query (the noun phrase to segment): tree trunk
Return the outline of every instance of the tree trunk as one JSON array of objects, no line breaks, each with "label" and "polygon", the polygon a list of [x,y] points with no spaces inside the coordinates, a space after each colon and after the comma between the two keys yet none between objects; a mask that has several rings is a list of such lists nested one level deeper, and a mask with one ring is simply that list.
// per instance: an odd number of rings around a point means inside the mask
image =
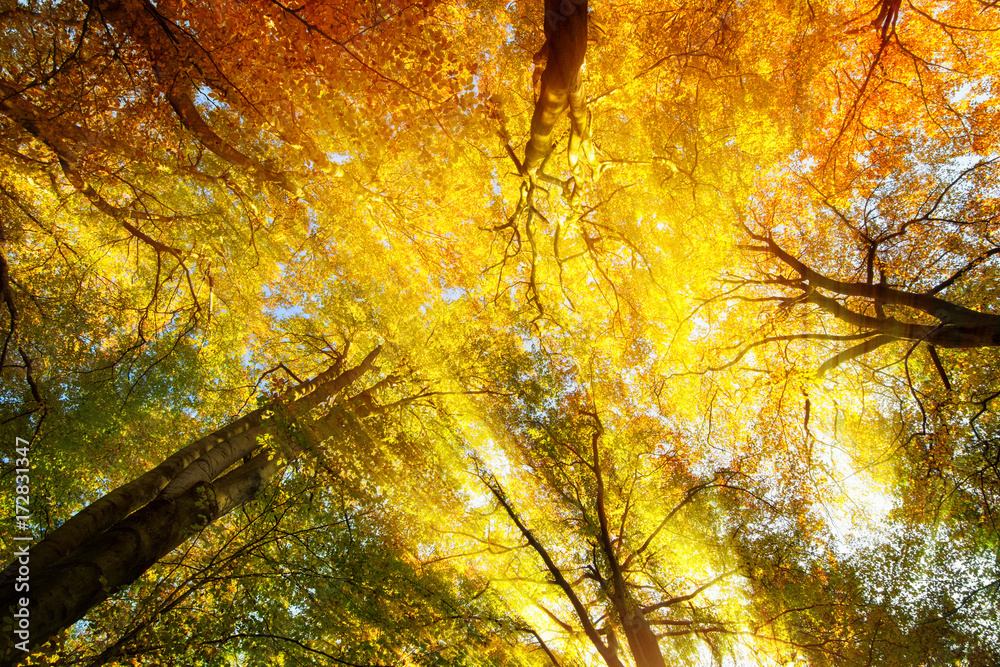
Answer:
[{"label": "tree trunk", "polygon": [[[302,440],[316,442],[312,435],[327,414],[313,418],[310,413],[331,397],[347,388],[372,368],[380,350],[375,349],[356,367],[340,373],[339,363],[316,378],[287,391],[270,405],[255,411],[186,446],[149,472],[113,491],[74,516],[24,555],[15,552],[15,558],[0,577],[0,609],[5,610],[0,638],[0,665],[14,665],[31,650],[82,618],[91,608],[140,577],[148,568],[218,518],[255,497],[280,468],[279,459],[291,460],[304,450]],[[271,434],[281,451],[263,447],[258,453],[258,435]],[[361,405],[361,413],[370,412],[370,391],[347,400]],[[16,634],[7,623],[12,617],[16,630],[19,618],[27,618],[28,633]],[[27,590],[15,590],[16,583],[27,583]],[[336,429],[322,428],[324,434],[336,433]],[[225,473],[242,458],[243,463]]]},{"label": "tree trunk", "polygon": [[634,602],[623,596],[620,600],[616,599],[615,604],[629,648],[638,667],[665,667],[665,663],[659,647],[659,643],[649,624]]},{"label": "tree trunk", "polygon": [[598,442],[603,433],[603,427],[598,423],[598,428],[592,435],[591,447],[594,462],[593,467],[596,484],[596,493],[595,504],[598,516],[600,542],[610,569],[610,590],[605,589],[609,599],[614,607],[637,667],[666,667],[659,646],[658,641],[640,607],[631,594],[614,545],[605,505],[605,491]]},{"label": "tree trunk", "polygon": [[587,41],[588,0],[545,0],[545,16],[544,25],[546,41],[536,56],[536,62],[546,61],[537,100],[532,118],[529,141],[526,147],[523,168],[526,174],[535,174],[552,148],[552,137],[555,125],[568,108],[570,113],[571,131],[569,158],[571,167],[575,167],[581,147],[592,162],[592,154],[582,73]]}]

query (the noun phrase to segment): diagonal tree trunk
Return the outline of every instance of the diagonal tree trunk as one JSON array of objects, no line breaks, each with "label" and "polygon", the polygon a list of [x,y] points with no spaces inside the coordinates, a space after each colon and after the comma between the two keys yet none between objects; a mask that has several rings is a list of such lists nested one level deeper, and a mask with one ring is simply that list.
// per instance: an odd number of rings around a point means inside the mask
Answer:
[{"label": "diagonal tree trunk", "polygon": [[[310,413],[372,370],[380,349],[375,349],[357,366],[342,372],[339,363],[314,379],[290,389],[271,403],[182,448],[154,469],[115,490],[80,512],[25,554],[15,553],[15,559],[0,577],[0,607],[4,614],[4,629],[0,636],[0,665],[10,665],[52,636],[82,618],[90,609],[136,579],[152,565],[215,520],[252,499],[273,478],[283,462],[297,457],[308,445],[319,445],[316,434],[337,435],[343,432],[323,422],[327,415],[314,416]],[[370,392],[365,391],[340,402],[339,414],[357,404],[361,415],[372,413]],[[13,633],[6,622],[25,607],[30,621],[28,636]],[[14,587],[21,564],[29,567],[28,589],[19,591]],[[258,445],[258,436],[268,434],[279,448]]]}]

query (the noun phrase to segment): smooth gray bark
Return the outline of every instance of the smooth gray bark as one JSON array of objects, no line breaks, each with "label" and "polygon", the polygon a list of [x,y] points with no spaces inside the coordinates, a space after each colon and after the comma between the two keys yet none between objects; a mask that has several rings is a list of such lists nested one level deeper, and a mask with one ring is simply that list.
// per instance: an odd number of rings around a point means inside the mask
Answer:
[{"label": "smooth gray bark", "polygon": [[[340,363],[320,375],[285,392],[272,404],[254,411],[179,450],[154,469],[115,490],[78,513],[30,551],[26,559],[30,568],[30,590],[17,593],[13,587],[19,563],[17,559],[6,568],[0,591],[0,605],[5,617],[0,639],[0,665],[13,665],[27,654],[15,649],[20,640],[7,626],[22,597],[29,600],[30,634],[27,645],[33,649],[82,618],[90,609],[136,579],[160,559],[221,516],[254,498],[268,483],[283,464],[317,443],[313,435],[328,417],[322,406],[371,370],[381,349],[375,349],[357,366],[340,373]],[[244,462],[228,471],[239,458],[220,468],[218,459],[210,465],[195,465],[216,450],[223,452],[226,461],[237,451]],[[345,402],[357,401],[362,414],[370,413],[370,392],[364,391]],[[261,447],[258,454],[249,456],[257,447],[257,435],[269,433],[278,448]],[[321,430],[329,436],[339,436],[345,432],[325,425]]]}]

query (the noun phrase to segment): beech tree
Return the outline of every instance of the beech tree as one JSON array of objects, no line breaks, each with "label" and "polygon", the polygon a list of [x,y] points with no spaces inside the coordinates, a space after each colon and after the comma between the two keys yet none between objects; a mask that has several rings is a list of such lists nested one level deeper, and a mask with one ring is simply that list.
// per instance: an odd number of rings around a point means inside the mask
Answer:
[{"label": "beech tree", "polygon": [[858,192],[857,201],[839,202],[821,192],[813,194],[813,204],[797,204],[797,211],[833,227],[830,235],[854,246],[845,258],[842,245],[835,273],[828,273],[820,266],[811,266],[784,248],[774,233],[787,229],[777,218],[794,212],[776,201],[774,210],[753,210],[755,228],[742,227],[751,242],[742,249],[761,256],[753,276],[728,278],[726,282],[738,293],[754,294],[775,302],[778,314],[809,305],[855,330],[855,339],[865,339],[822,364],[820,374],[896,340],[909,343],[909,353],[924,344],[946,388],[951,385],[936,348],[967,349],[995,347],[1000,340],[993,335],[998,321],[974,284],[991,280],[990,259],[998,253],[989,232],[998,212],[980,198],[996,161],[987,158],[962,169],[946,164],[941,170],[954,172],[950,177],[906,180],[897,175],[898,183],[874,181],[872,190]]},{"label": "beech tree", "polygon": [[[513,392],[492,406],[492,433],[499,446],[508,448],[513,470],[495,474],[487,457],[476,460],[477,474],[494,499],[499,522],[510,524],[511,540],[521,541],[523,554],[515,567],[517,574],[536,585],[522,592],[565,637],[589,646],[610,667],[630,664],[654,666],[741,653],[743,637],[768,641],[768,618],[755,618],[755,606],[742,598],[742,583],[749,574],[735,544],[765,537],[791,515],[816,528],[798,489],[788,486],[780,494],[732,463],[699,451],[667,425],[672,416],[622,400],[635,409],[623,414],[601,408],[607,394],[623,390],[621,378],[602,363],[588,383],[558,359],[536,354],[532,365],[535,382],[508,387]],[[808,527],[797,537],[808,540]],[[513,367],[525,371],[524,359]]]},{"label": "beech tree", "polygon": [[[328,420],[313,426],[310,412],[346,389],[372,369],[378,349],[353,368],[343,369],[340,363],[314,379],[288,390],[272,405],[264,406],[179,450],[144,475],[102,497],[55,530],[31,549],[25,558],[45,575],[32,591],[30,611],[33,626],[27,646],[33,647],[76,621],[110,593],[133,582],[146,569],[212,521],[251,500],[275,474],[282,462],[297,457],[309,442],[316,446],[316,430],[336,428]],[[372,409],[370,388],[348,399],[355,401],[351,418],[361,418]],[[11,592],[3,606],[14,608],[17,595],[12,588],[19,568],[16,560],[4,573],[4,587]],[[14,659],[14,633],[7,633],[2,649],[6,660]]]},{"label": "beech tree", "polygon": [[892,179],[866,173],[850,191],[836,196],[803,178],[794,200],[777,197],[750,208],[742,218],[747,272],[728,272],[719,279],[725,293],[712,298],[753,308],[759,326],[754,334],[732,344],[715,368],[738,366],[770,349],[784,349],[785,364],[798,365],[797,372],[829,378],[836,369],[835,383],[851,383],[900,406],[889,447],[903,449],[908,473],[944,475],[946,495],[965,498],[971,505],[957,511],[961,516],[975,506],[980,516],[992,516],[996,501],[995,451],[986,424],[992,420],[996,315],[992,308],[995,207],[983,194],[990,192],[989,176],[996,168],[993,160],[975,160],[965,164],[946,161],[929,174],[894,174]]},{"label": "beech tree", "polygon": [[[4,538],[32,533],[31,655],[5,655],[34,664],[190,663],[640,665],[759,662],[991,664],[1000,645],[995,629],[997,464],[995,351],[997,110],[996,6],[964,3],[725,3],[420,1],[366,3],[37,1],[0,8],[0,371],[4,438],[31,442],[30,517]],[[6,570],[1,598],[5,649],[17,597]],[[24,501],[4,492],[0,505],[11,516]]]}]

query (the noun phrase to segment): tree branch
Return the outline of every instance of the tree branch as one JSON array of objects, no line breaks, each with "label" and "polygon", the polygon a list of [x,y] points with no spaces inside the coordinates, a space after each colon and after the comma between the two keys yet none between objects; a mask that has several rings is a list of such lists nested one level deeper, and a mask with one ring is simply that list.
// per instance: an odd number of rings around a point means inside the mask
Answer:
[{"label": "tree branch", "polygon": [[[780,247],[771,237],[755,234],[744,226],[748,234],[756,240],[767,244],[767,251],[797,272],[812,287],[818,287],[841,295],[865,298],[887,305],[897,305],[919,310],[945,323],[960,326],[982,326],[984,322],[1000,324],[1000,316],[982,313],[960,306],[929,294],[921,294],[894,289],[882,284],[875,284],[846,282],[833,279],[813,270]],[[754,246],[754,250],[766,250]]]},{"label": "tree branch", "polygon": [[485,472],[480,474],[480,478],[498,501],[515,525],[531,546],[541,558],[546,568],[556,584],[561,588],[573,607],[580,621],[587,636],[609,667],[624,667],[618,658],[601,639],[591,620],[587,611],[573,589],[547,551],[534,535],[521,521],[512,507],[507,500],[495,477],[492,483],[486,479]]},{"label": "tree branch", "polygon": [[829,371],[835,368],[841,364],[868,353],[882,346],[899,339],[891,336],[879,335],[852,347],[844,350],[822,364],[817,372],[817,377],[822,377]]}]

